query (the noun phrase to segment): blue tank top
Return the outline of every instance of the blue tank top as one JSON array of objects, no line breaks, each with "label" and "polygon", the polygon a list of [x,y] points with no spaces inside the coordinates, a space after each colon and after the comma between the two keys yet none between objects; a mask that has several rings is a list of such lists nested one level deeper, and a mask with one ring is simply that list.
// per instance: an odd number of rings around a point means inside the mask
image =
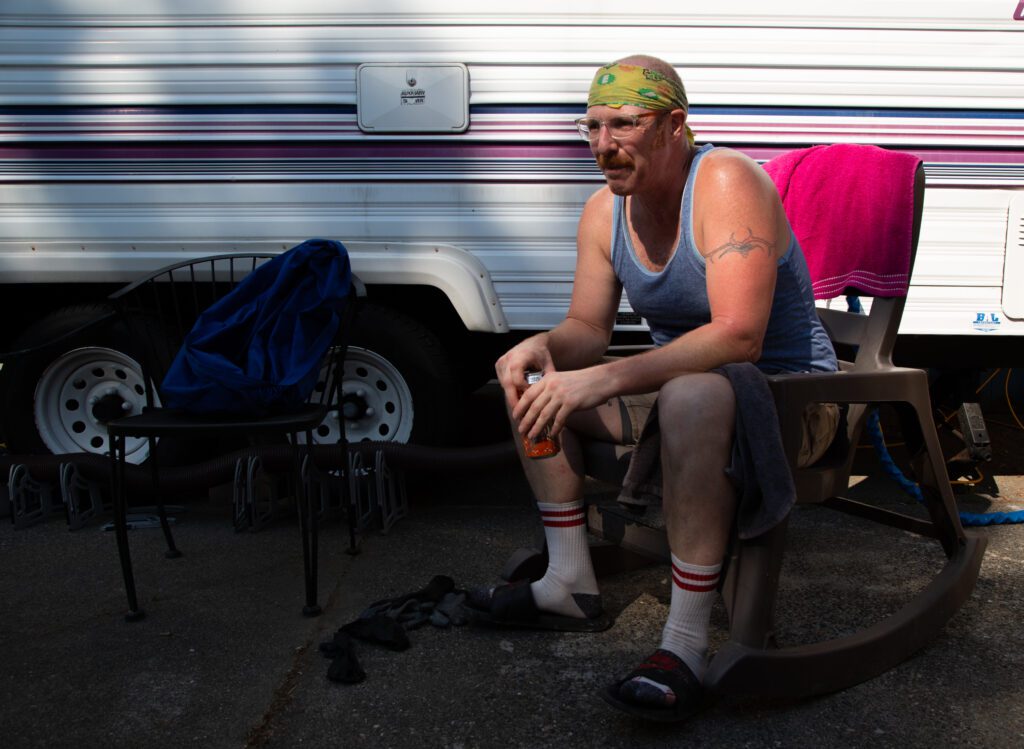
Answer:
[{"label": "blue tank top", "polygon": [[[689,331],[709,322],[711,318],[706,286],[705,260],[697,249],[693,234],[692,212],[694,182],[701,160],[714,147],[708,143],[697,150],[682,196],[680,239],[665,268],[659,272],[648,270],[638,260],[627,228],[624,197],[614,197],[611,255],[614,270],[634,311],[646,320],[655,344],[661,346]],[[779,260],[773,302],[760,358],[755,364],[766,373],[818,371],[836,371],[837,363],[833,349],[816,313],[811,283],[805,259],[793,232],[787,251]]]}]

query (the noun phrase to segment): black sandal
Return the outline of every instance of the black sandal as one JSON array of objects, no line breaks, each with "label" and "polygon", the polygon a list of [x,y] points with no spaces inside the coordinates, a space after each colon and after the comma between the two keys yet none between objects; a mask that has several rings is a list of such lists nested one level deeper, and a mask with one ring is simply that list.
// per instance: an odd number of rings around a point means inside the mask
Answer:
[{"label": "black sandal", "polygon": [[542,611],[537,608],[528,579],[496,587],[488,596],[486,592],[475,591],[471,594],[472,620],[489,626],[541,630],[575,632],[601,632],[612,626],[613,620],[603,610],[593,617],[578,618]]},{"label": "black sandal", "polygon": [[[632,716],[658,722],[677,722],[690,718],[704,703],[704,691],[700,682],[687,665],[670,651],[658,649],[641,664],[627,675],[608,686],[600,695],[610,705]],[[630,701],[622,697],[620,690],[623,684],[637,677],[643,677],[669,687],[676,696],[673,705],[657,706]]]}]

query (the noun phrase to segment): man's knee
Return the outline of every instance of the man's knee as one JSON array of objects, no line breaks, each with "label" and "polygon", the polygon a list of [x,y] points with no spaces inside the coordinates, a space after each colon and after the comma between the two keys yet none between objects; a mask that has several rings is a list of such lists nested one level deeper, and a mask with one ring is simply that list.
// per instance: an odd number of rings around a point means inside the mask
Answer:
[{"label": "man's knee", "polygon": [[659,425],[663,440],[671,444],[710,445],[720,446],[731,443],[734,430],[735,414],[735,397],[729,381],[723,376],[712,373],[700,373],[674,378],[663,386],[658,397],[658,411]]}]

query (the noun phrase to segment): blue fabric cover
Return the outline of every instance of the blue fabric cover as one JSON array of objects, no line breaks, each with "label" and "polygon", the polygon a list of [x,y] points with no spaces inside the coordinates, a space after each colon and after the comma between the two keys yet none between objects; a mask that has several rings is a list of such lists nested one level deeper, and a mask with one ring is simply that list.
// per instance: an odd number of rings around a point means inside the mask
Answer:
[{"label": "blue fabric cover", "polygon": [[351,284],[351,270],[347,250],[340,242],[312,238],[261,265],[241,281],[237,287],[203,312],[185,339],[164,380],[161,392],[164,406],[196,413],[258,416],[286,410],[306,402],[315,385],[322,360],[339,327]]}]

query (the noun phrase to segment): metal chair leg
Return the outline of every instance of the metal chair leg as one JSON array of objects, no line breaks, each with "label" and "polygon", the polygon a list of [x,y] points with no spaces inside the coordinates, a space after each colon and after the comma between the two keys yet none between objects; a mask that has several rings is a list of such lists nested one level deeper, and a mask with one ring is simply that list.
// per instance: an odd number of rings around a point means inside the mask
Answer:
[{"label": "metal chair leg", "polygon": [[342,498],[345,508],[349,534],[349,546],[346,552],[352,557],[360,553],[357,528],[358,520],[357,495],[353,490],[353,466],[352,457],[349,452],[347,440],[343,438],[341,444],[343,448],[341,463],[343,470],[341,485]]},{"label": "metal chair leg", "polygon": [[141,620],[146,614],[138,605],[130,554],[127,530],[127,513],[126,490],[124,470],[126,458],[124,436],[113,436],[109,438],[110,447],[111,469],[115,533],[128,602],[129,610],[125,615],[125,620],[131,622]]},{"label": "metal chair leg", "polygon": [[312,433],[306,432],[306,450],[302,451],[297,448],[297,434],[291,434],[292,444],[296,447],[293,451],[293,472],[296,501],[302,544],[305,597],[305,604],[302,611],[304,616],[310,617],[320,615],[321,609],[317,602],[316,572],[315,565],[316,542],[313,526],[316,520],[312,509],[311,492],[302,477],[302,454],[310,454]]},{"label": "metal chair leg", "polygon": [[[321,614],[321,607],[317,604],[318,579],[319,512],[309,483],[303,482],[303,491],[309,515],[310,543],[310,587],[307,593],[307,608],[306,615],[311,616]],[[313,445],[313,435],[312,430],[306,430],[306,454],[312,463],[313,457],[312,451]]]},{"label": "metal chair leg", "polygon": [[168,548],[164,557],[170,559],[182,557],[182,552],[176,546],[167,517],[165,505],[159,486],[159,475],[158,444],[156,438],[150,436],[148,440],[150,453],[149,458],[151,478],[151,488],[156,504],[163,534]]}]

